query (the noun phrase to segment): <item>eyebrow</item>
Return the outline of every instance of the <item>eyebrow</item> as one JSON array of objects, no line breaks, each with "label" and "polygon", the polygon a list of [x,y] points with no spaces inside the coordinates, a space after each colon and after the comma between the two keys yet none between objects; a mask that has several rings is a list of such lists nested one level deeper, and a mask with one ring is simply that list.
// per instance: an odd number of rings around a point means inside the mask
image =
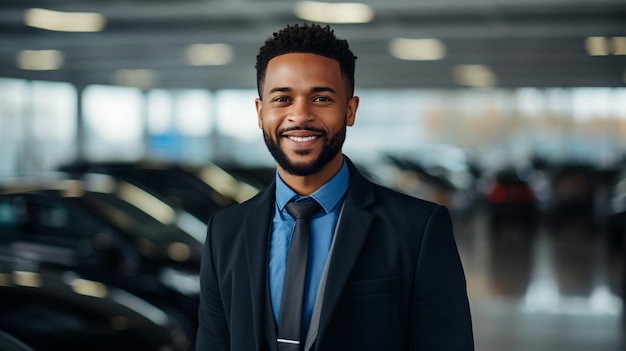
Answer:
[{"label": "eyebrow", "polygon": [[277,87],[270,90],[269,93],[270,94],[278,92],[288,92],[292,90],[291,88],[285,87]]},{"label": "eyebrow", "polygon": [[322,86],[320,87],[315,87],[311,89],[311,92],[329,92],[335,94],[337,94],[337,91],[330,87]]},{"label": "eyebrow", "polygon": [[[322,92],[329,92],[334,94],[338,94],[336,90],[330,87],[324,86],[320,86],[318,87],[314,87],[309,90],[313,93]],[[270,90],[269,93],[270,94],[278,92],[290,92],[294,89],[287,87],[277,87]]]}]

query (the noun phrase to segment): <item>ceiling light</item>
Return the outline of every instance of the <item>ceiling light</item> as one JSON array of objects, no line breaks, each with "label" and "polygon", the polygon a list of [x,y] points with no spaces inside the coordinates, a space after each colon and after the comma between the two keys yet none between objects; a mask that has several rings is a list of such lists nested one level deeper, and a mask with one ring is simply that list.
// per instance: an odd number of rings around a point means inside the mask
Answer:
[{"label": "ceiling light", "polygon": [[374,16],[374,12],[370,6],[362,3],[329,3],[313,1],[301,1],[296,4],[294,11],[295,15],[304,20],[325,23],[366,23],[371,22]]},{"label": "ceiling light", "polygon": [[609,46],[609,42],[607,38],[603,37],[587,37],[585,40],[585,48],[589,56],[605,56],[610,54]]},{"label": "ceiling light", "polygon": [[19,68],[25,70],[34,70],[38,71],[49,70],[55,70],[59,69],[63,66],[64,56],[62,52],[57,50],[25,50],[20,52],[19,52],[16,58],[16,63]]},{"label": "ceiling light", "polygon": [[394,57],[403,60],[423,61],[434,60],[440,60],[446,55],[446,49],[444,44],[440,40],[434,39],[416,39],[396,38],[391,41],[389,45],[389,52]]},{"label": "ceiling light", "polygon": [[495,86],[497,83],[497,78],[494,72],[486,66],[482,65],[456,65],[453,70],[453,76],[458,84],[473,87],[477,87],[482,88]]},{"label": "ceiling light", "polygon": [[97,13],[79,12],[61,12],[37,8],[27,9],[24,15],[24,22],[27,26],[54,31],[77,32],[95,32],[103,30],[105,26],[105,20],[103,16]]},{"label": "ceiling light", "polygon": [[152,87],[156,84],[157,78],[156,74],[153,70],[145,69],[123,69],[115,72],[112,80],[114,84],[121,86],[133,87],[142,89],[146,90]]},{"label": "ceiling light", "polygon": [[202,66],[225,65],[231,62],[234,56],[234,49],[228,44],[217,43],[215,44],[193,44],[188,47],[185,54],[187,63],[193,66]]},{"label": "ceiling light", "polygon": [[611,37],[611,42],[614,56],[615,55],[626,55],[626,37],[613,37],[612,39]]}]

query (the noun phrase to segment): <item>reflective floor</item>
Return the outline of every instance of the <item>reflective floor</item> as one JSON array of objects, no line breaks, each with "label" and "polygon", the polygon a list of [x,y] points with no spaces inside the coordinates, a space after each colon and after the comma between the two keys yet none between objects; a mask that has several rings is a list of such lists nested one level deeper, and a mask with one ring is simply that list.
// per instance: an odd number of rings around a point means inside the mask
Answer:
[{"label": "reflective floor", "polygon": [[606,242],[606,236],[601,228],[591,228],[582,223],[570,223],[557,227],[541,223],[531,230],[522,229],[517,225],[505,226],[497,232],[491,232],[485,215],[479,210],[474,215],[454,218],[457,241],[468,281],[468,291],[472,310],[476,350],[485,351],[613,351],[626,350],[626,331],[622,300],[625,261],[623,251],[610,250]]}]

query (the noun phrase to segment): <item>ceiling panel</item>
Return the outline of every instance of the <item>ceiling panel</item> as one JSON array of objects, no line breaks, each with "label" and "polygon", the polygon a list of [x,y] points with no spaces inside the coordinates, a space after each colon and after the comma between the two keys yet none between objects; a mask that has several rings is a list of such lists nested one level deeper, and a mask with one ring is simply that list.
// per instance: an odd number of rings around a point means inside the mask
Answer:
[{"label": "ceiling panel", "polygon": [[[159,0],[103,1],[3,1],[0,5],[0,77],[69,81],[80,86],[96,83],[111,84],[113,75],[120,69],[149,69],[155,71],[156,87],[183,88],[255,88],[254,61],[258,48],[271,33],[290,23],[302,23],[293,13],[294,1],[231,0],[227,1],[179,1]],[[584,41],[587,36],[626,37],[626,2],[622,0],[511,0],[505,1],[469,0],[367,1],[375,11],[375,19],[369,24],[333,25],[338,36],[348,39],[357,57],[357,88],[456,88],[461,86],[451,77],[455,66],[466,64],[485,64],[495,73],[499,87],[567,87],[588,86],[625,87],[626,55],[591,57],[585,52]],[[22,19],[25,10],[34,7],[64,11],[93,11],[103,14],[108,22],[105,30],[97,33],[69,33],[46,31],[25,26]],[[392,58],[387,49],[390,40],[397,37],[439,39],[447,46],[444,60],[429,62],[407,62]],[[186,64],[184,54],[186,47],[195,43],[227,43],[233,46],[235,54],[234,61],[225,66],[205,67],[192,67]],[[64,52],[65,63],[62,69],[54,71],[26,71],[16,68],[15,59],[21,50],[35,50],[54,49]]]}]

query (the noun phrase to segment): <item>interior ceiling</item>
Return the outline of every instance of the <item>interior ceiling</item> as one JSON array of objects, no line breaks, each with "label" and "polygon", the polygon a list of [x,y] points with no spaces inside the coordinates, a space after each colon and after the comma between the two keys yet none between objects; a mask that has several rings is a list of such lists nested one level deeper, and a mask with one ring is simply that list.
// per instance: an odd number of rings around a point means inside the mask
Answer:
[{"label": "interior ceiling", "polygon": [[[80,86],[91,84],[111,84],[114,73],[121,69],[150,69],[156,72],[156,86],[170,88],[255,88],[254,62],[258,48],[267,37],[287,24],[302,23],[293,13],[295,1],[282,0],[124,0],[74,0],[62,1],[2,0],[0,4],[0,76],[40,80],[68,81]],[[348,40],[357,57],[356,88],[458,88],[450,72],[457,64],[484,64],[497,74],[498,87],[625,87],[626,56],[588,56],[584,45],[586,36],[626,37],[626,0],[369,0],[376,15],[371,23],[333,25],[338,36]],[[93,33],[73,33],[49,31],[27,27],[23,22],[24,10],[34,7],[62,11],[89,11],[103,14],[107,22],[104,31]],[[387,48],[390,40],[397,37],[412,38],[438,38],[446,45],[447,53],[443,60],[422,62],[404,61],[391,57]],[[225,66],[195,67],[185,64],[184,53],[186,46],[197,43],[227,43],[233,46],[235,53],[234,61]],[[64,53],[65,63],[62,69],[51,71],[27,71],[18,69],[14,61],[21,50],[58,49]]]}]

